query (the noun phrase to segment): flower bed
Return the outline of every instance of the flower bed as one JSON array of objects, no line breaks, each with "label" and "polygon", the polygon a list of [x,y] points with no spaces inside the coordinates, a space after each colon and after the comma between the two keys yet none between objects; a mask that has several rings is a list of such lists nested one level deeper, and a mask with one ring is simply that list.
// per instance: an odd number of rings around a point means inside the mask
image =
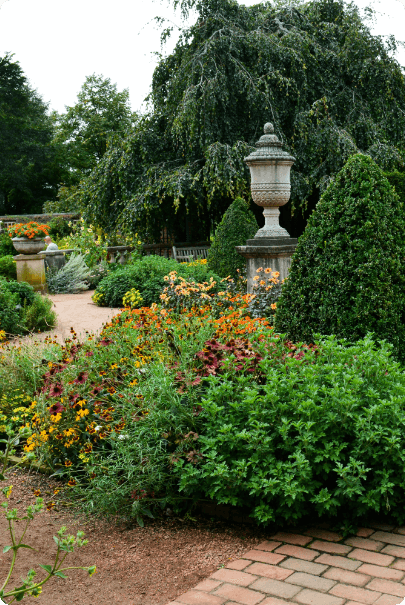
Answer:
[{"label": "flower bed", "polygon": [[252,295],[241,295],[226,288],[209,290],[210,282],[200,284],[182,279],[173,273],[167,277],[163,305],[124,310],[105,326],[100,337],[89,336],[81,343],[74,332],[64,346],[52,350],[53,357],[44,360],[40,389],[36,392],[32,431],[25,447],[66,479],[87,509],[141,520],[169,506],[177,511],[201,499],[250,508],[252,515],[260,524],[318,516],[347,517],[352,524],[377,510],[389,513],[403,523],[405,487],[402,470],[405,463],[405,375],[400,365],[391,359],[389,345],[366,338],[357,343],[318,338],[314,345],[293,343],[274,333],[270,319],[251,316]]}]

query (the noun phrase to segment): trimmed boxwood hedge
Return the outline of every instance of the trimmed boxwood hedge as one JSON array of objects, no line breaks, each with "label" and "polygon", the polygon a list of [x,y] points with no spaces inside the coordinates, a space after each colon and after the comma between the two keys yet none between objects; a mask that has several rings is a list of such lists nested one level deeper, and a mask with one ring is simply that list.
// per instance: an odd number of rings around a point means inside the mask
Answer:
[{"label": "trimmed boxwood hedge", "polygon": [[247,239],[253,238],[258,229],[258,226],[254,214],[249,208],[247,203],[243,198],[239,197],[234,200],[225,213],[215,233],[214,239],[208,253],[208,263],[210,268],[223,278],[229,276],[236,278],[238,269],[243,272],[246,268],[246,260],[235,249],[235,247],[245,245]]},{"label": "trimmed boxwood hedge", "polygon": [[315,333],[332,334],[354,341],[370,332],[393,343],[396,356],[404,360],[405,318],[405,232],[404,205],[374,161],[366,155],[358,154],[351,157],[324,194],[310,217],[306,230],[299,240],[288,279],[284,285],[276,313],[276,330],[287,334],[295,341],[312,341]]}]

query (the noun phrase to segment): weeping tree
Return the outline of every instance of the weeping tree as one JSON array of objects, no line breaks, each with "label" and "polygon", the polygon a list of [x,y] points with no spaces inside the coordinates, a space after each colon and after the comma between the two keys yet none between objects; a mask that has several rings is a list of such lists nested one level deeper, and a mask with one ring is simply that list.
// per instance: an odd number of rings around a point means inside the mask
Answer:
[{"label": "weeping tree", "polygon": [[337,0],[278,0],[247,7],[232,0],[175,0],[185,14],[192,8],[196,11],[196,22],[182,31],[174,52],[161,59],[154,72],[150,97],[150,112],[142,117],[126,138],[111,142],[108,150],[90,176],[82,183],[80,193],[83,210],[90,220],[109,230],[123,227],[139,232],[144,238],[155,239],[164,226],[179,237],[197,238],[206,236],[236,196],[250,200],[248,169],[242,161],[261,134],[264,122],[272,121],[287,150],[298,159],[292,170],[292,198],[282,211],[281,222],[293,236],[301,235],[308,215],[331,180],[354,152],[368,154],[384,170],[394,172],[404,168],[405,84],[401,68],[393,56],[396,46],[394,37],[386,40],[371,34],[366,18],[361,16],[356,6]]}]

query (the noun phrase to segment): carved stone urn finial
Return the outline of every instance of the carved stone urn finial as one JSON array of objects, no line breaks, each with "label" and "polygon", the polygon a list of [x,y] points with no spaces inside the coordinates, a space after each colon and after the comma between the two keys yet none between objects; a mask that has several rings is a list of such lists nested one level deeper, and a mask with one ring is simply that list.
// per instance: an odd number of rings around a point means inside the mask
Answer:
[{"label": "carved stone urn finial", "polygon": [[290,180],[290,170],[295,161],[294,157],[283,151],[282,144],[275,133],[273,123],[267,122],[264,127],[264,134],[256,144],[257,150],[251,153],[245,160],[249,167],[251,175],[251,191],[254,202],[264,208],[265,225],[256,233],[255,238],[262,238],[289,237],[288,232],[279,225],[279,207],[284,205],[289,201],[291,189]]}]

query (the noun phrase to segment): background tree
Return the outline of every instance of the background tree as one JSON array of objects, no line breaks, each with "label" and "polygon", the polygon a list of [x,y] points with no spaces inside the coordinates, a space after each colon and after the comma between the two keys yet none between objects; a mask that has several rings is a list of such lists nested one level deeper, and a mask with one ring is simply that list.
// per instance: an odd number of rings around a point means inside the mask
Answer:
[{"label": "background tree", "polygon": [[76,209],[78,186],[81,180],[92,171],[104,155],[111,140],[119,141],[132,125],[137,117],[131,112],[128,89],[118,92],[116,84],[112,84],[110,79],[94,74],[87,77],[78,95],[78,101],[73,107],[66,107],[66,112],[62,114],[54,113],[52,117],[55,124],[55,135],[53,143],[63,170],[62,182],[58,194],[58,202],[45,205],[45,210],[50,211]]},{"label": "background tree", "polygon": [[18,62],[14,61],[10,53],[0,58],[0,214],[40,212],[44,201],[55,196],[60,173],[54,150],[52,146],[53,128],[52,122],[47,112],[48,107],[37,93],[30,86]]},{"label": "background tree", "polygon": [[[405,84],[401,67],[392,56],[396,40],[373,36],[354,5],[346,5],[343,0],[281,1],[247,7],[232,0],[182,0],[183,11],[193,7],[197,10],[196,23],[183,32],[173,52],[159,63],[154,73],[150,98],[151,108],[127,138],[108,150],[81,189],[81,204],[90,219],[108,229],[124,225],[150,239],[158,239],[160,229],[165,226],[176,234],[177,239],[206,237],[238,194],[249,200],[249,176],[243,158],[260,135],[265,122],[272,121],[287,150],[298,158],[292,172],[292,201],[282,209],[281,223],[295,236],[302,233],[307,217],[332,177],[340,170],[350,155],[360,150],[373,158],[382,169],[391,171],[403,169],[405,113]],[[195,222],[186,230],[190,216]],[[254,208],[260,222],[260,209]]]}]

